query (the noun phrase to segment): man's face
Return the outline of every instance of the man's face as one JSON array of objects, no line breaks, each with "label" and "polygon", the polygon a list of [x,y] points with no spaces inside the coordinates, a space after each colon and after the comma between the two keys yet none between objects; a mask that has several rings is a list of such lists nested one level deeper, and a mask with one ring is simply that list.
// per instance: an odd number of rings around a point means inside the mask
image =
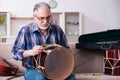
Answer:
[{"label": "man's face", "polygon": [[49,9],[45,8],[39,8],[36,15],[34,15],[34,18],[38,25],[40,29],[47,29],[47,28],[49,25],[51,18],[51,13]]}]

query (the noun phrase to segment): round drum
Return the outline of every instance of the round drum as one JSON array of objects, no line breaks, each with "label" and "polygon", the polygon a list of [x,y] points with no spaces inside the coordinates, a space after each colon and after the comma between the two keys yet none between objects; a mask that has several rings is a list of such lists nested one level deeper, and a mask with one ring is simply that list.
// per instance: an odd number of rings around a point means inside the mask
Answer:
[{"label": "round drum", "polygon": [[[42,68],[37,70],[42,70],[42,71],[46,76],[48,79],[59,80],[63,80],[67,78],[72,72],[74,67],[74,57],[71,51],[68,49],[59,45],[57,45],[53,44],[55,45],[50,45],[46,46],[46,50],[43,52],[41,56],[38,57],[41,57],[39,68]],[[41,59],[45,59],[43,60],[41,60]]]}]

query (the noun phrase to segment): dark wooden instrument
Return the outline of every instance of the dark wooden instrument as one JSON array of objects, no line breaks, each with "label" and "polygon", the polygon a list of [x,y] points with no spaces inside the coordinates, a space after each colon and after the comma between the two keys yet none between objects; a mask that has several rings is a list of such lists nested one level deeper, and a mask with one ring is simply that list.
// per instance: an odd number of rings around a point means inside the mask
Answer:
[{"label": "dark wooden instrument", "polygon": [[120,77],[120,54],[118,49],[112,49],[110,50],[106,50],[106,53],[104,61],[104,72],[105,74],[114,75],[119,75]]},{"label": "dark wooden instrument", "polygon": [[1,58],[0,59],[0,75],[3,76],[11,76],[16,74],[18,70],[18,66],[14,65],[13,65],[7,61]]}]

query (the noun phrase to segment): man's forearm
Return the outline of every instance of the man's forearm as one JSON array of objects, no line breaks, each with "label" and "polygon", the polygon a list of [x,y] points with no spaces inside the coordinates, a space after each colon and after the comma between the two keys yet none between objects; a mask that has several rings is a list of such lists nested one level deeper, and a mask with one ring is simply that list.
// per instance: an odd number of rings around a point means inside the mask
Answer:
[{"label": "man's forearm", "polygon": [[23,53],[23,57],[26,58],[34,55],[32,55],[33,53],[33,51],[31,50],[25,50]]}]

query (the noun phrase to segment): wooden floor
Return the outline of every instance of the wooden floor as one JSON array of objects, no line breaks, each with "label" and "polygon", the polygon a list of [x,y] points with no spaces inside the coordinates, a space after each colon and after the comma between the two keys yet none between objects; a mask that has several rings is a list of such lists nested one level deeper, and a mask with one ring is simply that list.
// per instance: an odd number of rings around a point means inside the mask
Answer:
[{"label": "wooden floor", "polygon": [[[75,73],[76,80],[120,80],[120,76],[106,75],[101,73],[97,74],[97,76],[94,75],[94,73]],[[22,75],[21,77],[13,78],[15,79],[9,79],[12,80],[24,80],[24,77]],[[5,76],[1,77],[0,75],[0,80],[6,80],[10,77],[3,77]]]},{"label": "wooden floor", "polygon": [[94,73],[84,73],[86,74],[81,73],[83,74],[77,73],[76,72],[75,76],[77,80],[120,80],[120,76],[107,75],[100,73],[99,74],[95,76]]}]

